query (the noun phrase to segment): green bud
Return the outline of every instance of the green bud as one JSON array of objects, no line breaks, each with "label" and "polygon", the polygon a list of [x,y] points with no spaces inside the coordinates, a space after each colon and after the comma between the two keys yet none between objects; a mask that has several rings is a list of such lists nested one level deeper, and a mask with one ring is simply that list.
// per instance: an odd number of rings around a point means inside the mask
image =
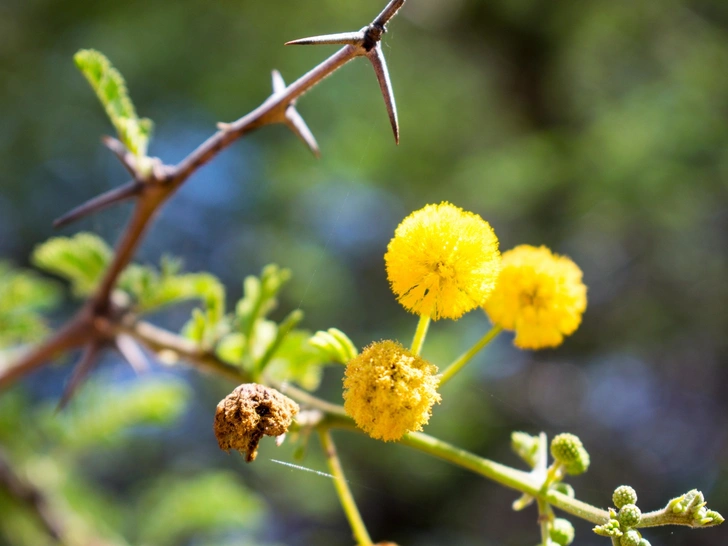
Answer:
[{"label": "green bud", "polygon": [[624,527],[628,528],[636,526],[640,522],[641,516],[641,511],[636,505],[632,504],[627,504],[622,507],[619,512],[619,518],[620,524]]},{"label": "green bud", "polygon": [[716,511],[708,510],[705,515],[706,516],[702,519],[703,524],[709,523],[712,525],[718,525],[723,523],[724,519],[722,515]]},{"label": "green bud", "polygon": [[620,525],[619,521],[614,519],[610,519],[607,523],[593,528],[593,532],[599,536],[619,538],[623,535]]},{"label": "green bud", "polygon": [[700,491],[693,489],[685,494],[673,499],[668,503],[668,507],[676,514],[683,514],[689,511],[692,512],[700,505],[704,503],[704,497]]},{"label": "green bud", "polygon": [[565,468],[567,473],[571,475],[579,475],[585,473],[588,469],[590,465],[590,457],[587,451],[582,447],[577,450],[577,457],[575,461],[569,464],[567,464]]},{"label": "green bud", "polygon": [[651,546],[650,542],[647,540],[643,538],[640,541],[638,546]]},{"label": "green bud", "polygon": [[513,432],[511,436],[511,446],[513,451],[530,466],[534,467],[536,463],[536,456],[539,444],[539,437],[522,432]]},{"label": "green bud", "polygon": [[621,546],[640,546],[641,536],[639,532],[634,530],[631,530],[622,535],[620,542]]},{"label": "green bud", "polygon": [[583,444],[577,436],[567,433],[562,433],[553,438],[551,445],[551,454],[556,461],[566,466],[576,463],[581,458],[580,450],[583,450]]},{"label": "green bud", "polygon": [[637,496],[636,492],[633,488],[629,486],[624,485],[619,487],[614,491],[612,499],[615,507],[621,508],[625,505],[630,504],[636,504],[637,500]]},{"label": "green bud", "polygon": [[549,531],[550,539],[557,544],[561,546],[567,546],[573,542],[575,533],[574,528],[570,521],[561,518],[557,518],[551,523],[551,527]]}]

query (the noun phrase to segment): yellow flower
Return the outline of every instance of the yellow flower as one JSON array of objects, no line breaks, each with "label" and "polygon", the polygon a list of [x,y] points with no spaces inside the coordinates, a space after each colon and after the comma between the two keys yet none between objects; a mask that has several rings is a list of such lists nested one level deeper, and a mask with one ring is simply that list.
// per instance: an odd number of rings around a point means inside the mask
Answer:
[{"label": "yellow flower", "polygon": [[373,343],[367,347],[347,365],[344,381],[344,408],[360,428],[372,437],[386,441],[397,441],[407,432],[420,430],[428,422],[433,404],[442,400],[436,389],[439,383],[436,366],[413,354],[395,341],[386,340]]},{"label": "yellow flower", "polygon": [[521,245],[503,254],[502,268],[496,289],[483,307],[493,323],[505,329],[515,331],[515,346],[526,349],[537,349],[557,346],[562,343],[564,336],[572,334],[578,327],[587,304],[586,287],[582,281],[582,272],[576,264],[567,257],[553,254],[548,248]]},{"label": "yellow flower", "polygon": [[490,225],[479,216],[446,202],[437,205],[428,205],[405,218],[396,229],[394,238],[390,241],[385,258],[386,270],[391,287],[398,300],[408,311],[434,319],[445,318],[458,319],[465,313],[483,304],[495,286],[500,268],[500,254],[498,248],[498,240]]}]

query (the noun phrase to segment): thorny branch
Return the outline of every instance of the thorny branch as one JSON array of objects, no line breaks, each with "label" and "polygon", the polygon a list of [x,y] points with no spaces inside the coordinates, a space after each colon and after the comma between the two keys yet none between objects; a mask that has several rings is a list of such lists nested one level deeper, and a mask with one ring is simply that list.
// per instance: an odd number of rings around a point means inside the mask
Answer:
[{"label": "thorny branch", "polygon": [[342,48],[287,87],[277,70],[273,72],[273,94],[253,111],[231,123],[221,123],[218,130],[177,165],[166,165],[155,158],[143,166],[118,140],[106,137],[103,141],[131,175],[132,180],[79,206],[56,221],[55,226],[64,225],[123,201],[134,199],[135,205],[132,215],[118,242],[111,262],[97,290],[69,322],[46,341],[24,355],[10,368],[0,372],[0,390],[59,354],[84,347],[83,356],[66,389],[62,403],[66,402],[95,364],[100,353],[106,346],[117,347],[126,359],[131,354],[138,354],[127,341],[121,344],[115,339],[125,312],[114,305],[112,296],[119,277],[133,257],[146,232],[164,203],[200,168],[241,137],[265,125],[280,123],[287,125],[317,156],[320,151],[313,135],[294,107],[298,98],[346,63],[358,57],[366,57],[372,64],[381,89],[396,141],[399,142],[399,129],[392,87],[381,47],[381,40],[389,21],[403,5],[406,0],[391,0],[372,23],[357,32],[304,39],[288,44],[343,44]]},{"label": "thorny branch", "polygon": [[[381,45],[387,24],[407,0],[390,0],[380,14],[368,25],[358,31],[313,37],[292,41],[286,45],[339,44],[342,48],[287,87],[278,70],[272,73],[273,94],[257,108],[232,123],[219,123],[217,131],[177,165],[166,165],[156,158],[144,158],[140,161],[117,139],[105,137],[102,142],[119,160],[133,178],[127,183],[88,201],[56,220],[56,228],[121,202],[135,199],[134,211],[116,246],[112,260],[96,292],[69,321],[47,340],[22,357],[12,366],[0,372],[0,390],[59,354],[83,347],[82,355],[61,400],[61,407],[70,400],[75,390],[94,366],[100,353],[108,347],[115,347],[136,370],[146,368],[146,359],[140,345],[156,353],[162,361],[183,360],[202,370],[217,374],[239,383],[251,380],[246,372],[219,359],[215,354],[186,339],[148,323],[139,321],[127,310],[114,303],[113,293],[120,275],[130,262],[144,235],[165,202],[199,169],[238,139],[263,126],[278,123],[285,124],[318,156],[320,152],[314,136],[295,108],[297,99],[343,65],[357,57],[365,57],[372,63],[384,100],[396,142],[399,143],[399,128],[392,86]],[[424,434],[410,432],[400,442],[454,463],[593,523],[602,523],[608,519],[607,512],[552,490],[544,490],[535,476],[476,456]],[[19,478],[0,450],[0,486],[32,508],[50,536],[63,543],[64,526],[41,492]],[[341,406],[324,401],[302,390],[268,379],[279,389],[319,412],[319,428],[327,438],[329,428],[355,428]],[[666,516],[664,510],[647,514],[647,526],[685,523]]]}]

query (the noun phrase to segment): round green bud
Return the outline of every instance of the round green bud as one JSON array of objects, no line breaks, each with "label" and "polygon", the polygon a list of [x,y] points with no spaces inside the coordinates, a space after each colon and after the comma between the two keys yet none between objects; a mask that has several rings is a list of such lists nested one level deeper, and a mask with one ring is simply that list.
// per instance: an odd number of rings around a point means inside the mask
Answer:
[{"label": "round green bud", "polygon": [[643,538],[640,541],[638,546],[651,546],[650,542],[647,540]]},{"label": "round green bud", "polygon": [[583,444],[577,436],[567,433],[563,433],[554,437],[551,443],[551,454],[556,461],[567,466],[578,461],[580,457],[579,451],[583,449]]},{"label": "round green bud", "polygon": [[561,546],[567,546],[573,542],[575,533],[574,528],[570,521],[562,518],[556,518],[551,524],[549,532],[551,540]]},{"label": "round green bud", "polygon": [[569,464],[567,464],[565,468],[567,473],[571,475],[579,475],[584,473],[588,470],[590,463],[590,457],[587,451],[582,447],[577,452],[577,456],[576,460]]},{"label": "round green bud", "polygon": [[641,536],[639,532],[634,530],[630,530],[622,535],[620,542],[621,546],[640,546]]},{"label": "round green bud", "polygon": [[636,526],[640,522],[641,516],[641,511],[636,505],[632,504],[627,504],[620,508],[618,517],[620,524],[624,527],[628,528]]},{"label": "round green bud", "polygon": [[636,492],[632,487],[623,485],[619,487],[614,491],[612,499],[615,507],[617,508],[621,508],[625,505],[630,504],[636,504],[637,500],[637,496]]}]

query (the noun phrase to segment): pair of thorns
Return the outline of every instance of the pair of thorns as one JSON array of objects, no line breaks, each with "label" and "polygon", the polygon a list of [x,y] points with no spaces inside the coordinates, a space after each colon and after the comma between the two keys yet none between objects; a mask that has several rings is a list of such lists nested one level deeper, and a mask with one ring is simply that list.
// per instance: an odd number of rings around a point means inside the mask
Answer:
[{"label": "pair of thorns", "polygon": [[76,389],[95,366],[104,349],[114,347],[137,371],[146,368],[145,356],[136,338],[128,334],[129,312],[113,303],[113,291],[119,276],[131,260],[144,234],[160,208],[193,173],[240,137],[262,126],[277,123],[285,124],[318,156],[320,152],[315,138],[294,106],[298,98],[337,69],[357,57],[366,57],[372,64],[383,96],[395,139],[399,144],[399,128],[393,91],[381,44],[387,24],[403,5],[406,0],[391,0],[373,22],[358,31],[318,36],[291,41],[285,45],[316,45],[329,44],[344,45],[341,49],[287,87],[279,71],[273,71],[273,94],[256,109],[234,122],[218,124],[219,130],[175,166],[166,165],[156,158],[140,158],[129,152],[119,140],[109,137],[103,139],[104,144],[115,154],[132,177],[131,181],[86,202],[55,221],[53,226],[60,227],[124,201],[135,199],[135,210],[118,243],[112,260],[95,293],[74,316],[51,337],[21,357],[16,363],[0,373],[0,390],[58,355],[80,347],[84,349],[64,392],[60,403],[61,407],[69,401]]}]

